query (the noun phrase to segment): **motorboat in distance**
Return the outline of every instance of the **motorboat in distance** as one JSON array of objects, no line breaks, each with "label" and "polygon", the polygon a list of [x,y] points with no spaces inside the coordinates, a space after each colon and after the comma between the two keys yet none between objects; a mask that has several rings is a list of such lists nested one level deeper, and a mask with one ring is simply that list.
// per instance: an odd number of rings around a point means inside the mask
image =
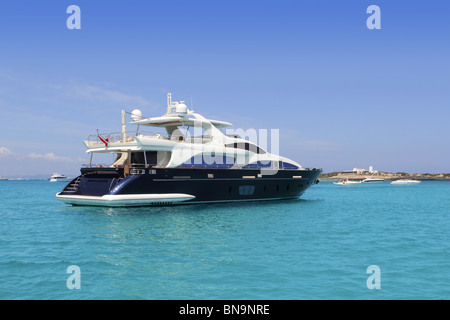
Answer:
[{"label": "motorboat in distance", "polygon": [[396,185],[413,185],[421,183],[421,181],[420,180],[406,179],[399,179],[401,180],[396,180],[391,182],[391,184]]},{"label": "motorboat in distance", "polygon": [[356,181],[350,180],[346,179],[348,180],[341,180],[338,182],[334,182],[335,186],[336,185],[348,186],[361,184],[361,181]]},{"label": "motorboat in distance", "polygon": [[361,181],[364,183],[376,183],[383,182],[386,180],[379,178],[367,178],[367,177]]},{"label": "motorboat in distance", "polygon": [[50,182],[60,182],[58,181],[67,182],[71,180],[66,176],[58,173],[54,173],[50,178]]}]

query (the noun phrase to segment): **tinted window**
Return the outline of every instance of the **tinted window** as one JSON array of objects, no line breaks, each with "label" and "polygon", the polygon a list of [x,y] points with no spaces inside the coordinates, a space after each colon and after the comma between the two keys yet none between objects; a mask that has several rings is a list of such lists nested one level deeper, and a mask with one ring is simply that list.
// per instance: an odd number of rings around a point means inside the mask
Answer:
[{"label": "tinted window", "polygon": [[[140,165],[145,165],[145,161],[144,152],[132,152],[131,155],[131,164]],[[147,165],[153,166],[157,164],[157,151],[146,151],[145,154],[147,162]]]},{"label": "tinted window", "polygon": [[235,163],[235,158],[231,157],[223,156],[201,155],[197,155],[183,163],[180,167],[201,168],[231,168]]},{"label": "tinted window", "polygon": [[279,161],[279,168],[282,169],[300,169],[297,166],[286,162]]},{"label": "tinted window", "polygon": [[135,152],[131,153],[131,164],[135,164],[144,165],[145,163],[144,155],[143,152]]},{"label": "tinted window", "polygon": [[245,142],[236,142],[232,144],[226,144],[225,146],[230,148],[241,149],[242,149],[254,152],[258,154],[265,154],[266,152],[261,148],[251,143]]}]

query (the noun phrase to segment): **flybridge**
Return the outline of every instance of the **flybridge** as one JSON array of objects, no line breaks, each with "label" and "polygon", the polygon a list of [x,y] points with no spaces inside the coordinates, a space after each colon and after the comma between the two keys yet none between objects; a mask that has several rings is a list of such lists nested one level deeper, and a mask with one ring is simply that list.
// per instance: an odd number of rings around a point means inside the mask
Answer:
[{"label": "flybridge", "polygon": [[136,109],[131,112],[133,121],[131,124],[152,126],[159,127],[188,126],[195,126],[207,128],[212,125],[221,128],[229,127],[233,125],[229,122],[209,119],[207,119],[191,110],[189,110],[184,101],[172,101],[172,93],[167,93],[167,111],[165,115],[159,117],[155,117],[144,119],[142,119],[142,112]]}]

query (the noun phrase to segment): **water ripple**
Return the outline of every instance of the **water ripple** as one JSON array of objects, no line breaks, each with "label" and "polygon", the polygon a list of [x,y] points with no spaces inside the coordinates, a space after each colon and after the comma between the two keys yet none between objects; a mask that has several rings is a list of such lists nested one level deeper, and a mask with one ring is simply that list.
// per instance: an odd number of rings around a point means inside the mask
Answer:
[{"label": "water ripple", "polygon": [[[449,299],[450,292],[446,283],[450,277],[449,182],[426,182],[412,188],[396,188],[387,184],[342,189],[324,181],[307,191],[302,200],[147,208],[110,208],[70,207],[56,201],[54,195],[61,186],[43,181],[1,182],[0,206],[0,265],[0,299]],[[81,290],[70,290],[66,287],[67,269],[72,264],[81,268]],[[366,268],[371,265],[379,265],[381,272],[381,290],[368,290]],[[17,194],[28,194],[25,199]]]}]

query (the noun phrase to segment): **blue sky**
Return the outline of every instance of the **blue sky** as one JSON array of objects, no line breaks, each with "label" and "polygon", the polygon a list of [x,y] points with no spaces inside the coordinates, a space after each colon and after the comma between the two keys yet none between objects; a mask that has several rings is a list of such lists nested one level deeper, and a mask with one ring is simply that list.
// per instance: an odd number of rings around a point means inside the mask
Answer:
[{"label": "blue sky", "polygon": [[[140,108],[146,116],[159,116],[165,112],[166,92],[171,91],[175,99],[193,101],[195,110],[207,117],[232,122],[236,128],[280,129],[280,153],[308,167],[322,167],[325,172],[371,166],[381,171],[431,172],[450,172],[449,118],[450,28],[449,24],[450,6],[446,1],[319,1],[79,1],[17,1],[0,2],[0,176],[47,176],[54,172],[76,175],[81,164],[88,159],[81,141],[96,131],[120,131],[120,111]],[[68,30],[66,8],[73,3],[81,8],[81,30]],[[381,30],[368,30],[366,8],[373,3],[381,8]]]}]

